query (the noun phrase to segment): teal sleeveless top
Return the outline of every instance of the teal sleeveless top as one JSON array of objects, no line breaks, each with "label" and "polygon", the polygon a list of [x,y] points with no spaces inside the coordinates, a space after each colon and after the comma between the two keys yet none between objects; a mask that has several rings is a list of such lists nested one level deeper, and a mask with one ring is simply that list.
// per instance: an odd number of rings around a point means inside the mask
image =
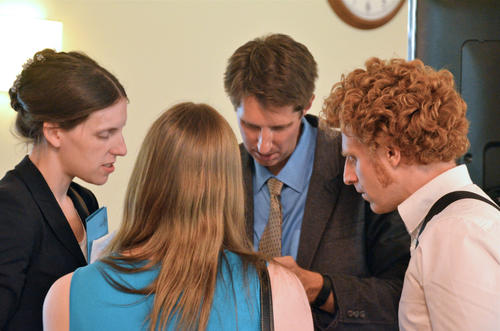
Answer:
[{"label": "teal sleeveless top", "polygon": [[[152,282],[158,274],[158,268],[153,268],[144,272],[132,274],[120,273],[107,265],[99,261],[87,266],[79,268],[75,271],[71,281],[70,298],[70,331],[76,331],[83,330],[87,331],[98,330],[147,330],[149,326],[147,319],[153,304],[153,297],[122,292],[116,289],[107,282],[102,272],[104,270],[114,279],[126,286],[139,289],[144,287]],[[260,283],[256,270],[252,266],[248,266],[247,283],[244,282],[242,259],[236,254],[226,251],[227,263],[225,258],[220,259],[221,266],[217,279],[213,302],[208,323],[207,330],[238,330],[243,331],[260,330]],[[168,324],[166,330],[177,330],[175,315]]]}]

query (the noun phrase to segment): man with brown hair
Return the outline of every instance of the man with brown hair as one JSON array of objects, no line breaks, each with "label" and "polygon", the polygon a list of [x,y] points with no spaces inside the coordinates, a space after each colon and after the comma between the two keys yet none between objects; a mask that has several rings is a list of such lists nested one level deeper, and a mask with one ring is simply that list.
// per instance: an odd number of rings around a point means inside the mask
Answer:
[{"label": "man with brown hair", "polygon": [[397,310],[404,275],[409,257],[409,238],[397,213],[378,216],[374,214],[356,191],[342,182],[344,159],[341,155],[341,134],[329,134],[318,126],[318,117],[305,114],[312,106],[317,69],[315,60],[305,46],[282,34],[273,34],[247,42],[237,49],[229,59],[224,78],[225,88],[236,110],[243,143],[240,147],[245,185],[247,231],[256,248],[290,268],[301,280],[312,306],[315,325],[318,330],[397,330]]},{"label": "man with brown hair", "polygon": [[401,330],[498,330],[500,323],[500,210],[480,188],[472,183],[465,165],[457,165],[455,160],[462,156],[468,149],[466,104],[454,88],[453,76],[446,70],[435,71],[418,60],[393,59],[388,61],[372,58],[366,62],[366,69],[355,69],[335,85],[323,108],[323,115],[331,127],[340,127],[342,134],[342,149],[345,156],[344,182],[354,186],[370,204],[372,210],[378,214],[398,210],[412,239],[412,255],[406,275],[399,310],[399,321]]}]

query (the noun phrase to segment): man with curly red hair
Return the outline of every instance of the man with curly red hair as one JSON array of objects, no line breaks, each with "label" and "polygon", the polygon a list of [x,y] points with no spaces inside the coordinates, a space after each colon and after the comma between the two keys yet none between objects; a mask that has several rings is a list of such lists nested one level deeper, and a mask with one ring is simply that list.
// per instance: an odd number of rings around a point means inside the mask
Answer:
[{"label": "man with curly red hair", "polygon": [[412,239],[411,249],[412,255],[405,279],[399,309],[399,322],[401,330],[498,330],[500,321],[500,210],[484,192],[472,182],[465,165],[457,165],[456,160],[466,152],[469,144],[467,137],[468,126],[465,103],[455,88],[452,74],[446,70],[437,71],[425,65],[419,60],[392,59],[387,62],[373,57],[366,62],[366,68],[354,70],[335,84],[323,107],[322,116],[327,126],[340,129],[342,133],[342,151],[345,156],[344,183],[354,185],[376,214],[398,210]]}]

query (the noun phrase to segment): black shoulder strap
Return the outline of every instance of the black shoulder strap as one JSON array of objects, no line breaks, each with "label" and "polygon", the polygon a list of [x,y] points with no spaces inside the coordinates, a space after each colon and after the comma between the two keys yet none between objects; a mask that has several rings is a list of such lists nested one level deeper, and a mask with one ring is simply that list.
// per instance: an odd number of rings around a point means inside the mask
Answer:
[{"label": "black shoulder strap", "polygon": [[468,191],[455,191],[449,193],[445,195],[435,202],[426,216],[424,220],[417,236],[416,247],[418,246],[418,239],[421,234],[429,221],[437,214],[443,210],[449,205],[457,200],[468,198],[479,200],[487,203],[491,205],[500,211],[500,207],[493,202],[486,198],[478,194]]},{"label": "black shoulder strap", "polygon": [[272,301],[272,297],[271,286],[268,271],[265,265],[261,272],[261,284],[260,288],[261,310],[261,331],[273,331],[274,329],[273,306]]}]

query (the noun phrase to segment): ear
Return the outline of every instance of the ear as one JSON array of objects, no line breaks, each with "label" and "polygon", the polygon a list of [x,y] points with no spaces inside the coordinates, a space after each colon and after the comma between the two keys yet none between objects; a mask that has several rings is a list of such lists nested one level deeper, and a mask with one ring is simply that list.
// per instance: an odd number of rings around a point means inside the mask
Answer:
[{"label": "ear", "polygon": [[385,146],[384,149],[384,155],[389,164],[394,168],[395,168],[400,165],[401,159],[401,152],[399,148],[392,146]]},{"label": "ear", "polygon": [[44,122],[43,125],[43,134],[48,144],[56,148],[59,148],[61,144],[61,134],[62,130],[59,126],[58,124],[50,122]]},{"label": "ear", "polygon": [[305,116],[305,115],[309,109],[310,109],[315,98],[315,97],[314,93],[306,106],[303,111],[303,114],[301,115]]}]

